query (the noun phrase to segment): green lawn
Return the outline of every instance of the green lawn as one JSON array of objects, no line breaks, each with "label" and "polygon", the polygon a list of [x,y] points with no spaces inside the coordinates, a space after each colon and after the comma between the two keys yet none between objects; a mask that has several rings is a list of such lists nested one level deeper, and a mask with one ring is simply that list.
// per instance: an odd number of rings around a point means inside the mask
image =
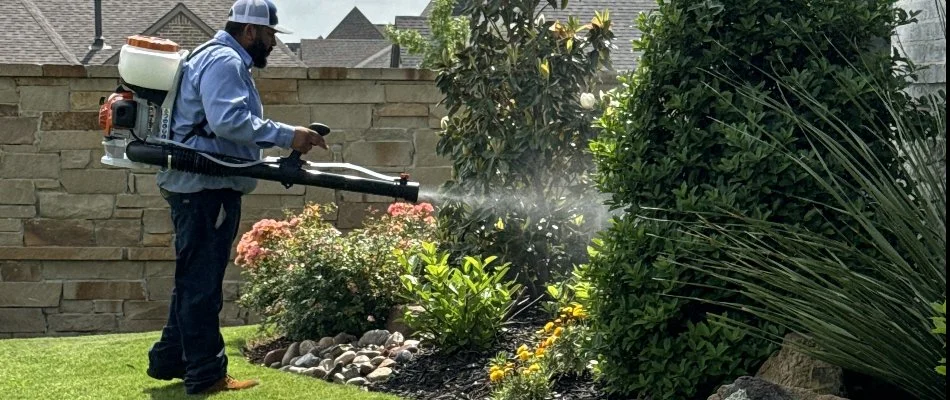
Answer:
[{"label": "green lawn", "polygon": [[0,399],[89,400],[122,399],[187,399],[207,397],[225,399],[301,399],[366,400],[397,400],[398,397],[366,392],[356,388],[333,384],[312,378],[299,376],[249,364],[238,351],[246,339],[255,335],[256,327],[223,328],[229,359],[229,372],[238,379],[257,378],[262,384],[249,390],[221,393],[210,396],[186,396],[181,381],[160,381],[149,378],[145,373],[147,366],[147,352],[152,344],[159,337],[159,332],[60,338],[13,339],[0,340]]}]

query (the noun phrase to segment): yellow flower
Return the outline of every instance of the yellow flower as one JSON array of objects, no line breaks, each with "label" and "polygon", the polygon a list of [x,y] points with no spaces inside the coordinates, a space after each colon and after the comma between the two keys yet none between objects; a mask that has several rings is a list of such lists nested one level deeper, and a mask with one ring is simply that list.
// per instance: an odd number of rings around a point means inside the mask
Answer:
[{"label": "yellow flower", "polygon": [[554,323],[558,325],[562,324],[563,320],[559,318],[555,320]]},{"label": "yellow flower", "polygon": [[504,372],[500,371],[494,371],[492,372],[491,372],[489,377],[492,382],[496,382],[501,381],[504,377]]},{"label": "yellow flower", "polygon": [[545,347],[549,347],[553,345],[555,340],[555,336],[554,338],[553,336],[548,338],[545,341]]},{"label": "yellow flower", "polygon": [[563,332],[563,328],[562,327],[558,327],[554,330],[553,334],[555,337],[559,337],[561,336]]},{"label": "yellow flower", "polygon": [[587,316],[586,312],[582,309],[581,308],[577,308],[572,312],[573,317],[579,318],[583,318]]},{"label": "yellow flower", "polygon": [[507,362],[505,365],[505,369],[508,370],[512,369],[514,367],[514,363],[510,362]]},{"label": "yellow flower", "polygon": [[538,357],[543,357],[543,356],[545,353],[545,349],[543,346],[536,349],[535,355]]},{"label": "yellow flower", "polygon": [[529,366],[528,370],[532,372],[536,372],[540,370],[540,368],[539,364],[536,363]]},{"label": "yellow flower", "polygon": [[546,333],[551,331],[554,327],[554,323],[552,322],[548,322],[544,327],[544,332]]},{"label": "yellow flower", "polygon": [[531,353],[525,350],[526,351],[520,352],[519,351],[518,358],[522,361],[526,361],[530,358],[531,354]]},{"label": "yellow flower", "polygon": [[528,351],[528,347],[524,344],[522,344],[517,350],[517,351],[515,352],[520,353]]}]

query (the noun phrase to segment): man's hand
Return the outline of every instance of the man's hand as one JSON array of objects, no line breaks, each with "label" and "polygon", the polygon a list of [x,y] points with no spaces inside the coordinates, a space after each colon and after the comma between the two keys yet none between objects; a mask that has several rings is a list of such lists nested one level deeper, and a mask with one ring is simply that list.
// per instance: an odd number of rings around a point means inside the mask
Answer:
[{"label": "man's hand", "polygon": [[323,137],[313,130],[300,126],[294,127],[294,137],[291,144],[291,148],[303,154],[307,153],[315,146],[325,149],[329,149]]}]

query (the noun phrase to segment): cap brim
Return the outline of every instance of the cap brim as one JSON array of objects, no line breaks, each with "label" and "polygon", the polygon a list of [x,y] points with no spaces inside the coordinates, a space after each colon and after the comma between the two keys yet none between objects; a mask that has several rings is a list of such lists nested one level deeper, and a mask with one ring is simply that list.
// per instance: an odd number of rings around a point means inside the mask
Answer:
[{"label": "cap brim", "polygon": [[278,24],[279,25],[273,25],[269,27],[273,29],[279,33],[286,34],[291,34],[294,32],[293,31],[283,26]]}]

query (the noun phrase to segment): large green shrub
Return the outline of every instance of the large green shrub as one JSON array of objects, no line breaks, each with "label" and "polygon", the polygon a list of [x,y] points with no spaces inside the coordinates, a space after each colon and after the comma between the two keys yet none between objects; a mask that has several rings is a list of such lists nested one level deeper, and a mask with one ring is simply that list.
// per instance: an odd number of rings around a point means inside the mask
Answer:
[{"label": "large green shrub", "polygon": [[[830,234],[843,225],[840,215],[825,213],[832,199],[785,153],[733,129],[753,125],[770,134],[806,165],[817,166],[820,159],[792,118],[763,106],[756,98],[780,98],[795,106],[801,103],[793,94],[777,90],[776,77],[798,83],[850,127],[892,119],[875,92],[866,87],[867,78],[876,81],[890,93],[906,86],[905,73],[895,70],[892,55],[879,47],[907,17],[893,9],[893,0],[846,1],[772,0],[672,0],[660,2],[658,11],[638,20],[643,36],[634,45],[642,54],[637,70],[622,79],[623,85],[614,95],[616,106],[604,112],[601,134],[592,146],[599,170],[597,181],[603,191],[611,194],[610,206],[626,211],[604,234],[599,255],[592,260],[591,272],[596,290],[592,307],[594,328],[599,334],[605,384],[612,393],[661,399],[687,399],[707,396],[718,385],[740,375],[752,373],[772,350],[770,343],[736,328],[715,323],[723,314],[774,335],[781,333],[778,326],[720,305],[749,302],[734,285],[683,265],[699,256],[717,259],[728,258],[714,242],[685,235],[675,222],[697,217],[693,213],[726,211]],[[855,129],[873,150],[882,148],[886,141],[860,129]],[[859,205],[863,200],[859,188],[849,185],[845,198]],[[736,95],[735,82],[747,84],[755,90],[752,98]],[[808,109],[800,109],[805,119],[819,125],[824,123]],[[892,154],[882,154],[883,165],[898,169]],[[870,76],[859,77],[851,64],[864,65]],[[856,247],[867,248],[857,237]],[[835,172],[841,165],[829,165]]]},{"label": "large green shrub", "polygon": [[454,178],[443,187],[442,194],[447,201],[440,211],[440,229],[444,244],[455,255],[497,255],[512,265],[512,270],[533,295],[543,293],[543,283],[586,260],[585,248],[596,225],[592,214],[601,209],[589,180],[593,162],[584,149],[595,133],[591,126],[592,110],[583,108],[580,100],[582,93],[589,92],[595,75],[609,60],[609,46],[613,38],[608,15],[596,15],[586,26],[572,18],[568,21],[543,20],[538,14],[555,7],[564,7],[567,1],[511,0],[489,0],[470,3],[462,13],[479,17],[471,19],[471,44],[456,54],[458,62],[441,70],[436,84],[446,96],[447,117],[444,124],[444,133],[437,147],[438,153],[452,159]]},{"label": "large green shrub", "polygon": [[[777,143],[766,127],[750,125],[736,132],[774,146],[796,164],[790,168],[808,173],[820,192],[834,199],[821,205],[824,217],[840,222],[839,232],[818,232],[780,222],[767,221],[727,212],[697,214],[699,222],[681,224],[689,237],[715,245],[724,256],[712,257],[699,255],[680,264],[742,288],[749,301],[736,305],[764,320],[780,324],[805,335],[815,345],[797,349],[817,358],[887,383],[906,392],[899,398],[945,399],[946,380],[933,372],[933,364],[919,361],[942,359],[946,338],[929,332],[934,311],[942,308],[930,306],[933,299],[946,296],[946,187],[944,174],[933,167],[941,150],[928,144],[946,140],[946,101],[941,97],[928,98],[928,102],[907,101],[905,94],[879,91],[875,82],[867,82],[882,98],[894,119],[882,124],[869,123],[858,129],[879,136],[886,150],[873,149],[857,130],[843,123],[821,103],[795,85],[781,81],[781,89],[803,100],[796,108],[780,100],[759,98],[769,108],[792,118],[824,162],[821,166],[809,166],[796,150]],[[909,186],[884,161],[902,153],[913,180]],[[754,87],[740,86],[739,95],[757,99]],[[863,194],[863,201],[853,201],[855,188]],[[798,115],[802,107],[812,112],[807,119]],[[824,121],[820,129],[814,122]]]},{"label": "large green shrub", "polygon": [[384,325],[392,307],[401,302],[398,292],[401,285],[399,277],[403,271],[396,250],[413,252],[420,250],[423,242],[435,240],[435,222],[431,205],[424,203],[415,206],[404,203],[395,203],[382,215],[373,215],[366,220],[363,227],[344,234],[337,230],[325,216],[333,211],[333,205],[310,205],[298,214],[281,221],[263,220],[255,224],[252,230],[245,234],[239,244],[236,264],[243,268],[247,282],[242,288],[241,304],[259,313],[267,324],[272,324],[289,337],[298,340],[349,332],[355,334]]}]

